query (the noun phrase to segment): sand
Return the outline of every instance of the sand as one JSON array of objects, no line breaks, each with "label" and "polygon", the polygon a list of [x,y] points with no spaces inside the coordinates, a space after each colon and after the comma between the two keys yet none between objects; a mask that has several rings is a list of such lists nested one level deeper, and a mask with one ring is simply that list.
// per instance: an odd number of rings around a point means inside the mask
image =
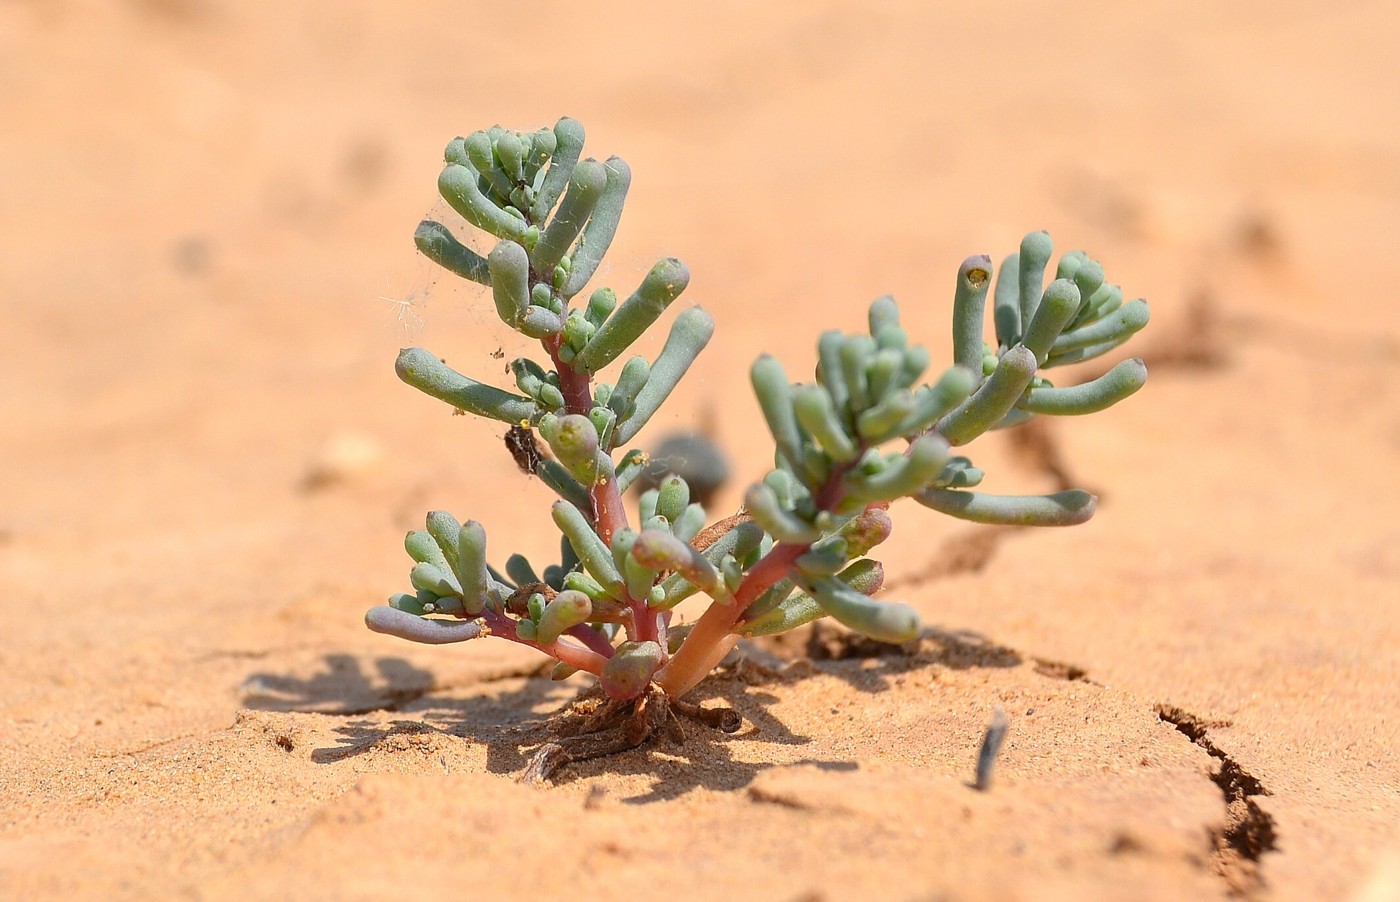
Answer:
[{"label": "sand", "polygon": [[[0,5],[0,765],[0,894],[8,898],[363,898],[410,894],[728,899],[1400,898],[1400,770],[1396,752],[1400,627],[1400,267],[1393,246],[1400,215],[1400,45],[1390,4],[992,4],[976,13],[928,4],[603,4],[558,11],[501,5],[14,0]],[[626,156],[636,177],[603,282],[628,290],[657,256],[682,256],[695,274],[684,298],[714,313],[718,334],[643,445],[684,424],[707,420],[735,465],[714,513],[730,512],[771,451],[746,383],[748,362],[765,349],[802,372],[821,329],[860,327],[870,298],[892,291],[913,335],[944,356],[955,268],[968,253],[1005,254],[1034,227],[1102,259],[1111,279],[1152,303],[1153,323],[1134,343],[1153,373],[1146,390],[1108,413],[982,440],[971,451],[996,492],[1083,486],[1101,494],[1097,518],[1074,530],[996,531],[898,505],[885,594],[917,606],[930,630],[917,647],[878,655],[823,636],[747,647],[696,694],[737,708],[746,724],[732,737],[706,730],[565,770],[548,788],[515,782],[555,716],[585,685],[539,678],[532,655],[500,641],[422,648],[365,631],[362,611],[407,586],[401,535],[435,507],[486,523],[495,554],[553,550],[547,489],[516,472],[495,425],[459,417],[396,381],[397,348],[419,343],[483,379],[527,347],[490,316],[489,301],[414,255],[410,234],[431,210],[442,145],[454,135],[494,123],[535,129],[568,113],[589,127],[589,153]],[[1011,724],[990,791],[970,786],[981,733],[999,706]]]}]

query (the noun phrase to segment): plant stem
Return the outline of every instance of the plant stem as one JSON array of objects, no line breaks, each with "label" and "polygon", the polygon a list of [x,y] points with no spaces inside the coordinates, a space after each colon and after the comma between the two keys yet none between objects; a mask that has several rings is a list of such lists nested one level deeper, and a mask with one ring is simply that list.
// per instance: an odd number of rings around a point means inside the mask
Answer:
[{"label": "plant stem", "polygon": [[659,612],[655,612],[650,609],[645,599],[631,599],[630,603],[633,613],[633,620],[635,628],[629,631],[629,638],[636,642],[655,641],[665,647],[661,642],[661,634],[658,621]]},{"label": "plant stem", "polygon": [[586,624],[580,624],[566,630],[566,634],[578,639],[587,647],[606,658],[611,658],[615,650],[607,638],[591,627]]},{"label": "plant stem", "polygon": [[[610,465],[600,473],[600,478],[588,487],[594,530],[604,543],[610,545],[615,534],[629,526],[614,470]],[[560,333],[542,341],[557,371],[567,413],[587,416],[592,408],[590,387],[591,374],[563,362],[558,354],[563,339]],[[627,598],[633,620],[627,633],[632,641],[657,641],[660,635],[658,627],[645,599]],[[599,644],[587,641],[591,648],[599,652],[606,646],[606,656],[611,657],[612,647],[601,635],[594,633]]]},{"label": "plant stem", "polygon": [[543,644],[523,639],[517,633],[514,621],[507,617],[488,608],[482,612],[491,634],[534,648],[570,666],[599,676],[607,662],[606,657],[591,649],[560,640],[547,644]]},{"label": "plant stem", "polygon": [[604,543],[611,544],[612,536],[620,530],[627,528],[628,522],[615,476],[612,472],[605,472],[602,479],[589,487],[589,494],[593,507],[595,530]]},{"label": "plant stem", "polygon": [[[595,530],[604,543],[610,544],[614,534],[628,525],[626,514],[614,474],[610,469],[603,474],[601,479],[588,487]],[[565,399],[567,413],[587,416],[592,408],[590,388],[591,376],[587,371],[580,371],[560,360],[559,351],[563,335],[556,335],[544,340],[543,344],[550,355],[560,382],[560,389]]]},{"label": "plant stem", "polygon": [[570,414],[587,415],[592,407],[590,389],[591,375],[586,371],[582,373],[560,360],[559,353],[563,338],[561,333],[544,338],[542,343],[550,355],[560,382],[560,390],[564,397],[566,409]]},{"label": "plant stem", "polygon": [[795,560],[809,549],[811,545],[780,543],[746,573],[731,604],[712,603],[696,623],[676,654],[658,675],[657,682],[668,695],[679,698],[702,680],[713,665],[710,652],[715,646],[724,641],[745,609],[773,585],[784,578]]},{"label": "plant stem", "polygon": [[[678,697],[686,693],[701,681],[716,663],[714,651],[720,643],[727,642],[733,628],[748,607],[770,588],[786,576],[796,559],[812,548],[810,543],[779,543],[745,575],[730,604],[712,603],[702,615],[668,664],[660,671],[656,681],[669,696]],[[819,510],[832,510],[843,498],[843,475],[854,463],[836,466],[814,498]],[[863,441],[860,448],[862,454],[867,447]]]}]

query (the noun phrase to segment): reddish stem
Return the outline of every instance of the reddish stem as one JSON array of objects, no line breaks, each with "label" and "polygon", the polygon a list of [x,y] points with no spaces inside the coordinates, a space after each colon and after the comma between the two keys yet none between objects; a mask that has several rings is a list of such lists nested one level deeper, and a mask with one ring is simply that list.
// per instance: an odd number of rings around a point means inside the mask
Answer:
[{"label": "reddish stem", "polygon": [[633,629],[629,629],[629,638],[636,642],[653,641],[658,642],[664,649],[658,619],[659,612],[653,611],[649,608],[647,600],[630,599],[629,603],[633,614]]},{"label": "reddish stem", "polygon": [[[602,474],[600,479],[588,487],[594,530],[604,543],[610,546],[614,535],[628,526],[627,516],[614,472],[610,468]],[[562,345],[562,333],[543,340],[558,375],[567,413],[587,416],[593,407],[590,389],[591,373],[579,370],[561,360],[559,352]],[[633,615],[629,637],[635,641],[657,641],[660,637],[654,616],[647,606],[647,599],[629,599],[628,603]]]},{"label": "reddish stem", "polygon": [[566,634],[578,639],[586,646],[606,658],[611,658],[616,651],[606,637],[591,627],[585,624],[580,624],[567,630]]},{"label": "reddish stem", "polygon": [[534,648],[570,666],[599,676],[608,659],[594,650],[559,640],[545,645],[519,637],[514,620],[487,608],[482,613],[491,634]]},{"label": "reddish stem", "polygon": [[[625,511],[614,474],[608,472],[603,479],[587,488],[592,504],[595,530],[606,544],[610,544],[614,534],[628,525]],[[561,392],[565,400],[565,408],[568,413],[587,416],[592,408],[590,388],[591,376],[587,371],[580,371],[561,361],[559,351],[562,344],[562,335],[554,335],[544,340],[543,344],[550,355],[559,379]]]},{"label": "reddish stem", "polygon": [[559,378],[561,392],[564,396],[566,410],[572,414],[587,415],[592,407],[590,389],[591,373],[581,372],[560,361],[559,351],[563,340],[561,332],[543,339],[542,343],[549,354]]},{"label": "reddish stem", "polygon": [[795,560],[809,549],[811,545],[779,543],[747,573],[729,605],[712,603],[697,621],[677,652],[658,677],[657,682],[668,695],[678,696],[684,693],[706,676],[711,650],[727,637],[744,611],[765,592],[784,577]]},{"label": "reddish stem", "polygon": [[[730,604],[712,603],[696,623],[676,654],[658,676],[657,682],[669,695],[679,696],[695,686],[706,674],[715,648],[728,637],[745,610],[765,592],[786,576],[796,559],[811,549],[811,543],[779,543],[745,575]],[[848,463],[834,468],[814,499],[819,510],[831,510],[839,504],[843,495],[842,476],[853,464]]]},{"label": "reddish stem", "polygon": [[595,530],[605,544],[611,545],[613,535],[629,526],[621,496],[615,476],[611,473],[605,473],[603,480],[589,487],[589,495],[593,508]]}]

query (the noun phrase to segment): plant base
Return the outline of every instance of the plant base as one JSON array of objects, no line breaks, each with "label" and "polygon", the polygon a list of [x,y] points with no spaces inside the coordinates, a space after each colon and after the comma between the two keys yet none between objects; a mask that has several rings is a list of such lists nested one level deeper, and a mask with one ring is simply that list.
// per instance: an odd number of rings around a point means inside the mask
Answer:
[{"label": "plant base", "polygon": [[548,782],[560,769],[573,762],[617,754],[642,746],[663,729],[674,742],[685,742],[685,733],[682,719],[694,721],[706,727],[728,733],[737,732],[743,720],[731,707],[708,708],[668,696],[654,683],[645,694],[636,699],[621,701],[610,699],[599,693],[591,693],[575,702],[563,715],[556,728],[561,737],[544,744],[537,750],[519,779],[521,783],[538,784]]}]

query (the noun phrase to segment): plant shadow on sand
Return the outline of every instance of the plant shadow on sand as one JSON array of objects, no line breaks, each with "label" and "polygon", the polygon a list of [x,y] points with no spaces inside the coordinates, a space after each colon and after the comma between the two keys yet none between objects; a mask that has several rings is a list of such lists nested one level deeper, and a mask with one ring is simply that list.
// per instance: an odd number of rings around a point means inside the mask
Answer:
[{"label": "plant shadow on sand", "polygon": [[[674,799],[698,788],[720,791],[742,790],[762,771],[780,764],[737,760],[733,753],[733,742],[757,741],[784,746],[803,746],[812,740],[791,730],[769,711],[780,698],[765,685],[791,684],[820,674],[840,679],[861,693],[889,692],[898,676],[933,666],[958,670],[1017,667],[1023,656],[974,632],[930,627],[916,641],[896,646],[876,642],[821,622],[778,638],[748,641],[686,699],[708,708],[731,707],[744,718],[744,727],[733,735],[686,720],[677,732],[665,730],[637,749],[570,764],[552,782],[565,785],[605,775],[655,777],[649,790],[622,800],[632,805]],[[535,749],[556,737],[555,728],[569,705],[597,690],[550,680],[534,669],[498,674],[450,686],[435,685],[431,674],[400,658],[375,659],[379,679],[372,679],[359,658],[327,654],[321,670],[306,677],[258,672],[245,681],[247,707],[290,714],[317,714],[353,718],[334,728],[337,745],[314,749],[311,760],[328,766],[371,752],[393,752],[399,745],[441,737],[478,743],[485,749],[485,770],[497,775],[517,775],[525,770]],[[837,771],[857,770],[857,761],[804,759],[781,761]],[[390,713],[405,716],[385,719],[373,715]]]}]

